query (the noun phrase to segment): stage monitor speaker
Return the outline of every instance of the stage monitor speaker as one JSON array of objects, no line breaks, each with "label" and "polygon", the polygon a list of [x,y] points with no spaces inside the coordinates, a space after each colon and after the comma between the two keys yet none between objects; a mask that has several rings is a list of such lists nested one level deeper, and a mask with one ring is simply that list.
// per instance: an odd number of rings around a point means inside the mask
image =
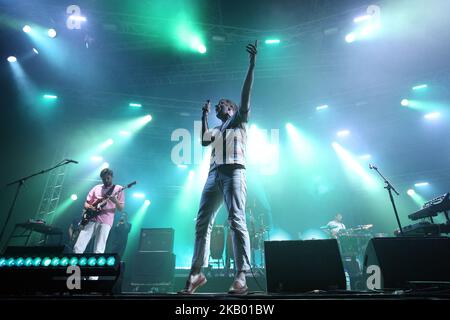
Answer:
[{"label": "stage monitor speaker", "polygon": [[267,290],[272,293],[299,293],[317,290],[346,290],[346,280],[337,241],[333,239],[327,240],[265,241],[265,258]]},{"label": "stage monitor speaker", "polygon": [[402,289],[420,286],[420,282],[424,285],[434,282],[450,282],[450,238],[446,237],[398,237],[394,238],[374,238],[370,240],[365,253],[363,268],[365,276],[365,281],[367,289]]},{"label": "stage monitor speaker", "polygon": [[152,251],[158,251],[173,252],[174,236],[174,229],[170,228],[142,228],[141,231],[139,247],[139,251],[143,252]]},{"label": "stage monitor speaker", "polygon": [[171,283],[173,280],[175,269],[175,255],[170,252],[155,251],[151,252],[137,252],[134,263],[134,269],[131,282],[135,284],[158,284]]}]

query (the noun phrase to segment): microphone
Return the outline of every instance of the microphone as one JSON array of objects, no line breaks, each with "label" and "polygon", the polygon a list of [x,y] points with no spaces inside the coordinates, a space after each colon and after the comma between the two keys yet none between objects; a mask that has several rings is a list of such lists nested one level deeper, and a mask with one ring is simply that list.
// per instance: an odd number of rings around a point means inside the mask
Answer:
[{"label": "microphone", "polygon": [[66,159],[64,160],[68,163],[73,163],[77,164],[80,162],[70,159]]},{"label": "microphone", "polygon": [[372,169],[378,170],[377,169],[377,167],[371,164],[369,164],[369,168]]}]

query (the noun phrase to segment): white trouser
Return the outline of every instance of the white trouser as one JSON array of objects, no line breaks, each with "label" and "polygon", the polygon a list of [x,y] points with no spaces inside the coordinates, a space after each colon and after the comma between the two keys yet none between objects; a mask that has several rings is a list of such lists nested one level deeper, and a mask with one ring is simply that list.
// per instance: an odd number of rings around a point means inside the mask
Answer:
[{"label": "white trouser", "polygon": [[98,222],[90,221],[80,232],[77,240],[75,244],[73,249],[75,253],[84,253],[86,247],[93,236],[95,237],[94,242],[94,253],[104,253],[105,251],[106,244],[111,227],[110,225]]}]

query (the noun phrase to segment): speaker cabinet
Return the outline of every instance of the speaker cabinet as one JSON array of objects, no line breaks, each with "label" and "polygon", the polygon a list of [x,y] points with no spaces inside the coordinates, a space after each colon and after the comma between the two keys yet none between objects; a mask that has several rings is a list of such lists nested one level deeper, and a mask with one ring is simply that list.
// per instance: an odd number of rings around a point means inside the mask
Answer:
[{"label": "speaker cabinet", "polygon": [[267,241],[264,243],[265,249],[265,257],[267,288],[268,292],[275,293],[299,293],[317,290],[346,290],[346,281],[337,241],[335,239],[325,240]]},{"label": "speaker cabinet", "polygon": [[[446,237],[435,237],[431,238],[423,237],[399,237],[395,238],[374,238],[370,240],[365,253],[363,269],[366,277],[366,286],[370,289],[400,289],[411,288],[415,281],[417,286],[422,282],[433,282],[450,281],[450,238]],[[377,284],[379,287],[372,287]],[[379,276],[378,280],[375,278]]]},{"label": "speaker cabinet", "polygon": [[139,246],[139,251],[162,251],[173,252],[174,240],[174,229],[170,228],[142,228],[141,231]]}]

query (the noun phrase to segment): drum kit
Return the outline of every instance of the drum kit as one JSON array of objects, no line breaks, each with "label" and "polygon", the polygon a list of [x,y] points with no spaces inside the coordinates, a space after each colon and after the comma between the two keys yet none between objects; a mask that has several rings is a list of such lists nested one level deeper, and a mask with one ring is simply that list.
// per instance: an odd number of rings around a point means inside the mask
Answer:
[{"label": "drum kit", "polygon": [[[337,233],[335,238],[337,239],[342,256],[345,257],[353,256],[354,257],[362,257],[366,249],[368,242],[373,238],[382,237],[386,237],[389,235],[382,233],[376,233],[370,232],[374,225],[370,224],[365,225],[360,225],[347,229],[342,229]],[[330,234],[331,234],[331,228],[328,226],[323,226],[320,228]]]},{"label": "drum kit", "polygon": [[[250,240],[251,256],[250,258],[252,267],[262,267],[264,259],[264,241],[269,239],[268,238],[269,227],[265,225],[263,214],[255,214],[255,206],[247,208],[247,224]],[[210,244],[210,258],[218,263],[220,269],[220,262],[224,262],[223,265],[227,270],[231,268],[231,262],[233,259],[233,249],[231,235],[231,231],[228,225],[215,225],[212,230]],[[225,260],[223,259],[225,254]]]}]

